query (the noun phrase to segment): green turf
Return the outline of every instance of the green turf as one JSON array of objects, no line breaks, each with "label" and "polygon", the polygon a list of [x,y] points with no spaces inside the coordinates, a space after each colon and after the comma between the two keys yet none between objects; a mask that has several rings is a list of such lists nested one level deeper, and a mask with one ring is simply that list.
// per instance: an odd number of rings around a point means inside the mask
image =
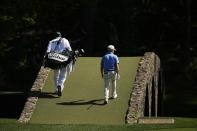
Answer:
[{"label": "green turf", "polygon": [[1,117],[0,122],[0,131],[196,131],[197,129],[197,118],[175,118],[175,124],[169,125],[161,124],[163,125],[153,125],[155,124],[149,125],[103,125],[75,124],[29,124],[21,124],[16,121],[16,119],[2,119]]},{"label": "green turf", "polygon": [[75,71],[69,76],[65,83],[65,87],[61,98],[56,98],[56,95],[52,94],[54,91],[53,72],[51,71],[45,85],[41,96],[38,101],[36,109],[29,123],[60,124],[108,124],[112,125],[117,124],[125,124],[125,117],[128,106],[128,102],[131,90],[132,90],[132,84],[134,80],[136,74],[136,70],[140,57],[120,57],[120,73],[121,77],[117,84],[118,90],[118,98],[115,100],[110,100],[108,105],[103,105],[104,90],[103,85],[103,79],[101,79],[100,70],[100,58],[96,57],[82,57],[78,59],[75,67]]}]

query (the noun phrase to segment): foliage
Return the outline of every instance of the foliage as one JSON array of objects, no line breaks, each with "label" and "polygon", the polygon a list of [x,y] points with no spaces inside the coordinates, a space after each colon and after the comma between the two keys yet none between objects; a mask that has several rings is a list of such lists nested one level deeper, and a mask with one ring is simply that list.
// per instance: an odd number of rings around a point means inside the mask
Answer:
[{"label": "foliage", "polygon": [[[68,38],[73,48],[84,48],[86,51],[86,56],[100,56],[104,54],[106,45],[109,44],[114,44],[118,50],[117,53],[120,56],[125,56],[142,55],[148,51],[153,51],[158,54],[162,61],[163,68],[170,79],[171,73],[187,75],[191,70],[196,70],[191,73],[197,72],[195,66],[191,64],[193,60],[191,54],[191,50],[195,51],[197,46],[191,39],[190,32],[191,23],[195,25],[196,21],[190,23],[188,22],[191,15],[189,3],[192,0],[161,0],[157,1],[153,0],[110,0],[106,1],[102,0],[60,0],[56,1],[50,0],[46,1],[34,0],[30,1],[20,0],[1,0],[0,5],[0,26],[1,30],[0,35],[0,59],[2,60],[0,68],[1,77],[0,82],[4,86],[14,80],[19,84],[25,81],[30,85],[34,78],[42,63],[42,58],[49,40],[52,39],[51,33],[58,30],[62,32],[63,36]],[[188,75],[188,82],[194,79]],[[26,85],[24,85],[24,90],[26,90]],[[193,46],[189,43],[194,43]],[[191,75],[196,76],[196,73]]]}]

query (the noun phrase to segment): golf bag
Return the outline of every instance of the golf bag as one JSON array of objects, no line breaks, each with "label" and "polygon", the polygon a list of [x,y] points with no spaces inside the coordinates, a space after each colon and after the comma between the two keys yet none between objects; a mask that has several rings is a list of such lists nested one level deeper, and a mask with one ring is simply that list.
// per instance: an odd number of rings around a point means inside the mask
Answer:
[{"label": "golf bag", "polygon": [[74,64],[77,58],[78,57],[83,55],[84,54],[84,50],[82,49],[77,49],[79,50],[71,51],[66,50],[61,53],[51,52],[47,53],[44,58],[44,62],[43,63],[44,67],[47,67],[53,69],[58,69],[66,67],[72,60],[73,64]]}]

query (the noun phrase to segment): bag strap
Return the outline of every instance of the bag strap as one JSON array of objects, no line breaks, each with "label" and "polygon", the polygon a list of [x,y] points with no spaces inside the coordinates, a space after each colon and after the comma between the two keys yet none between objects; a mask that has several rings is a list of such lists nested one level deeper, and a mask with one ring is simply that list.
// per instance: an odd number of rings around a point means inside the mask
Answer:
[{"label": "bag strap", "polygon": [[56,46],[55,47],[54,52],[57,48],[57,47],[60,43],[62,39],[61,37],[57,42]]}]

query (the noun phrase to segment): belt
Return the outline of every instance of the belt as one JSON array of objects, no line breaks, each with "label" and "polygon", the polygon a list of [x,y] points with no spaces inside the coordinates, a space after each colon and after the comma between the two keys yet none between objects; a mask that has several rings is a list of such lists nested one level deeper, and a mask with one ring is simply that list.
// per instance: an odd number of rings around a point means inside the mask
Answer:
[{"label": "belt", "polygon": [[116,71],[113,69],[108,69],[110,70],[105,70],[108,71]]},{"label": "belt", "polygon": [[109,72],[114,71],[116,70],[108,70],[103,73],[106,74]]}]

